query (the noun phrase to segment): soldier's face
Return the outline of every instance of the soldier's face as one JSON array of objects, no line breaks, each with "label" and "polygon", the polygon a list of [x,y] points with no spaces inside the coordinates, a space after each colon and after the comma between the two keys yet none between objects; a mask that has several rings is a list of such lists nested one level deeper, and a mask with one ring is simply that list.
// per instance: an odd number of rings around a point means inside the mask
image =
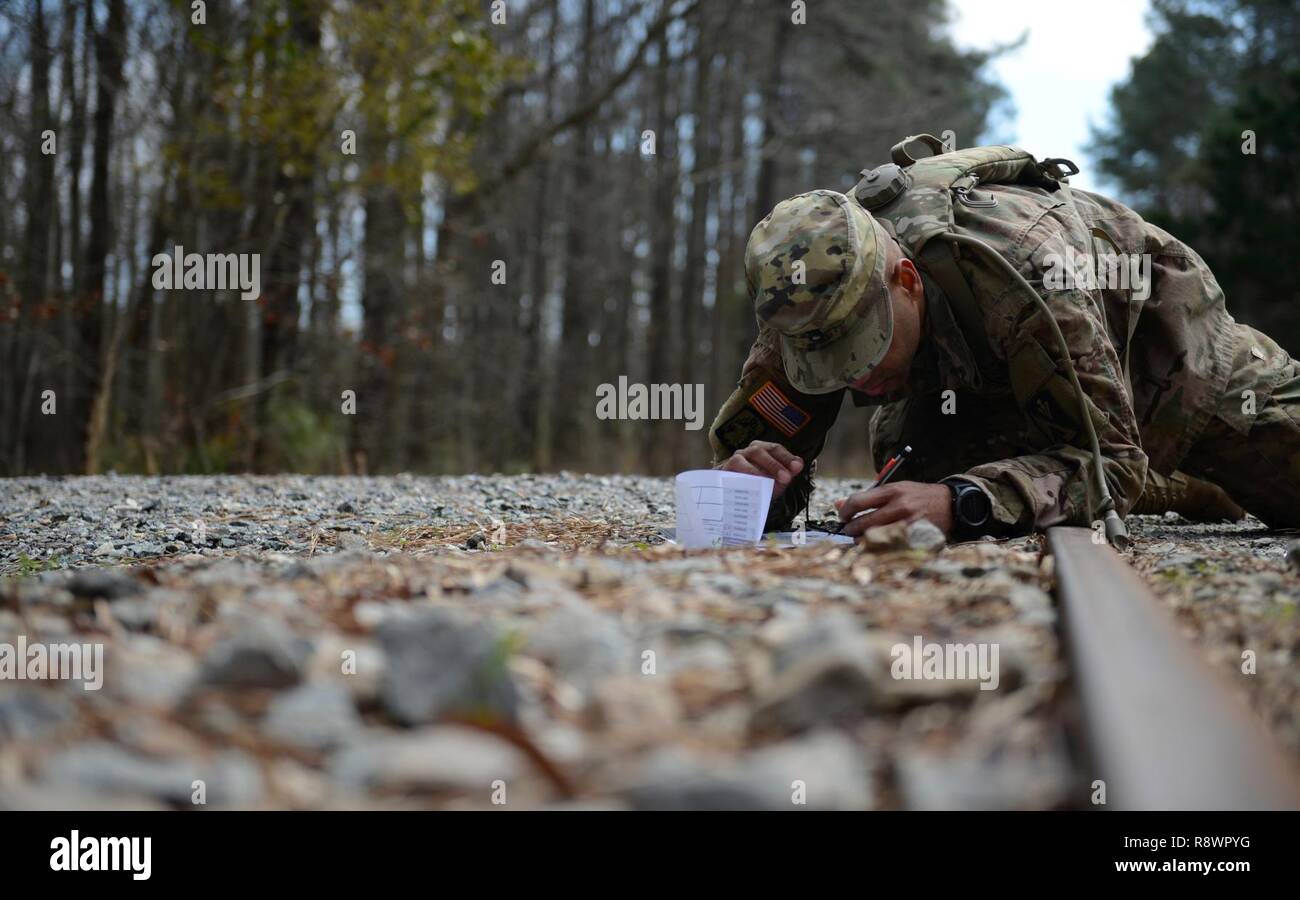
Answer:
[{"label": "soldier's face", "polygon": [[871,396],[884,396],[896,393],[905,387],[914,356],[919,349],[923,328],[925,305],[923,283],[913,263],[905,257],[896,243],[890,242],[887,248],[886,273],[894,321],[892,341],[884,357],[868,376],[852,384],[851,388]]}]

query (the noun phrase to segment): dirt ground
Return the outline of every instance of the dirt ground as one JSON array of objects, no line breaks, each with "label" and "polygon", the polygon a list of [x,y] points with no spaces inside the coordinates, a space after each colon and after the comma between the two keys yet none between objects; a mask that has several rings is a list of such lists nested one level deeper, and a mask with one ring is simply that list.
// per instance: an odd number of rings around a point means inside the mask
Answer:
[{"label": "dirt ground", "polygon": [[[413,808],[1060,808],[1087,802],[1063,724],[1067,672],[1058,645],[1050,578],[1036,538],[936,548],[899,530],[859,547],[817,544],[687,552],[662,540],[674,513],[669,479],[562,475],[347,478],[271,477],[14,479],[0,499],[0,643],[102,646],[99,689],[74,679],[0,681],[0,808],[66,807]],[[1132,561],[1157,587],[1216,666],[1232,675],[1245,648],[1256,651],[1256,675],[1235,678],[1279,734],[1296,748],[1296,618],[1300,580],[1285,559],[1287,538],[1242,527],[1210,529],[1135,519]],[[934,672],[899,662],[936,646],[992,656],[993,671]],[[857,486],[825,482],[819,502]]]}]

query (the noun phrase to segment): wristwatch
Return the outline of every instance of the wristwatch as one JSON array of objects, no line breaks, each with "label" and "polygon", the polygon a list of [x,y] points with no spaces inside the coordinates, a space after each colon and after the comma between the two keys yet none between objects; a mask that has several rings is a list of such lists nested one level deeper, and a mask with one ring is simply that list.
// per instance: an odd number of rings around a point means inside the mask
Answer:
[{"label": "wristwatch", "polygon": [[991,517],[991,503],[988,497],[980,487],[973,483],[959,478],[950,478],[940,482],[948,487],[952,495],[952,511],[953,525],[951,537],[955,541],[974,540],[982,536]]}]

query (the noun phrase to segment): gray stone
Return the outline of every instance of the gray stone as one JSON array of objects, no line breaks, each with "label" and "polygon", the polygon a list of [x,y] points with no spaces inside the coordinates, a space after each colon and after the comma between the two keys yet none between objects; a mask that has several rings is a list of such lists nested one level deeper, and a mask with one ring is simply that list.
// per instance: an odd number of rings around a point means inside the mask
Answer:
[{"label": "gray stone", "polygon": [[196,571],[192,579],[193,586],[206,587],[226,591],[231,591],[241,588],[252,588],[260,586],[263,582],[255,568],[243,562],[229,559],[220,561]]},{"label": "gray stone", "polygon": [[1021,621],[1028,625],[1053,625],[1056,621],[1057,615],[1051,599],[1045,591],[1031,585],[1017,584],[1011,587],[1009,597],[1012,604],[1020,614]]},{"label": "gray stone", "polygon": [[20,783],[13,785],[0,787],[0,811],[74,811],[79,812],[100,811],[114,813],[132,811],[164,811],[169,808],[164,804],[143,798],[99,795],[84,790],[65,788],[60,786],[41,784]]},{"label": "gray stone", "polygon": [[624,793],[637,809],[664,810],[794,810],[801,809],[858,810],[871,809],[876,803],[869,772],[868,757],[856,743],[844,734],[826,729],[756,750],[731,762],[697,760],[674,749],[653,752]]},{"label": "gray stone", "polygon": [[137,751],[151,757],[185,757],[201,753],[204,740],[188,729],[165,717],[123,710],[115,715],[112,721],[112,732],[120,748]]},{"label": "gray stone", "polygon": [[138,597],[120,600],[113,605],[113,618],[124,627],[133,631],[150,631],[156,626],[159,613],[159,606],[156,602],[143,598]]},{"label": "gray stone", "polygon": [[704,637],[692,639],[671,641],[665,651],[657,654],[657,661],[660,673],[672,674],[680,671],[691,670],[733,671],[739,663],[731,647],[726,641],[715,638]]},{"label": "gray stone", "polygon": [[833,610],[811,619],[792,636],[778,645],[773,653],[773,665],[776,672],[781,672],[799,662],[831,652],[854,653],[858,648],[858,641],[863,631],[856,618],[845,610]]},{"label": "gray stone", "polygon": [[852,615],[842,611],[835,611],[814,618],[795,635],[778,646],[772,656],[773,676],[760,686],[750,726],[758,731],[799,731],[823,724],[847,724],[858,720],[878,707],[880,698],[878,654]]},{"label": "gray stone", "polygon": [[946,538],[944,534],[937,526],[925,519],[910,523],[907,529],[907,541],[909,548],[933,553],[942,549],[946,544]]},{"label": "gray stone", "polygon": [[360,601],[353,608],[353,616],[358,625],[365,630],[372,630],[389,621],[408,621],[418,617],[424,611],[405,602],[394,600],[390,601]]},{"label": "gray stone", "polygon": [[428,724],[452,712],[497,716],[513,720],[519,705],[519,693],[506,664],[508,644],[503,636],[484,624],[466,624],[447,611],[434,609],[407,620],[388,620],[375,631],[387,662],[380,691],[382,705],[391,717],[406,725]]},{"label": "gray stone", "polygon": [[1289,544],[1287,551],[1287,558],[1292,568],[1297,571],[1300,571],[1300,540],[1295,540]]},{"label": "gray stone", "polygon": [[340,532],[337,537],[337,541],[340,548],[347,551],[364,551],[369,549],[369,545],[365,538],[358,534],[350,532]]},{"label": "gray stone", "polygon": [[1070,785],[1069,772],[1050,757],[1002,757],[984,759],[969,755],[941,756],[927,751],[905,748],[897,754],[895,766],[904,807],[913,810],[986,810],[1051,808],[1064,802]]},{"label": "gray stone", "polygon": [[104,692],[117,699],[155,707],[169,707],[182,697],[196,673],[198,666],[190,654],[151,635],[129,633],[121,635],[105,652],[105,667]]},{"label": "gray stone", "polygon": [[282,688],[296,684],[300,681],[311,650],[310,642],[297,637],[282,623],[273,619],[265,618],[240,623],[231,634],[217,643],[203,660],[201,679],[207,685],[243,688]]},{"label": "gray stone", "polygon": [[876,802],[868,769],[869,759],[862,747],[842,732],[819,730],[803,736],[757,750],[741,761],[738,768],[741,779],[755,792],[764,795],[774,807],[840,810],[861,810],[873,808]]},{"label": "gray stone", "polygon": [[917,570],[917,576],[944,582],[962,581],[970,577],[977,577],[981,573],[977,572],[972,576],[966,574],[970,567],[963,563],[955,560],[945,558],[941,556],[925,561]]},{"label": "gray stone", "polygon": [[643,738],[651,742],[661,741],[678,728],[682,715],[679,702],[667,679],[636,674],[619,676],[603,679],[594,689],[589,713],[593,724],[623,739]]},{"label": "gray stone", "polygon": [[67,588],[74,596],[85,598],[103,598],[112,600],[138,593],[140,588],[137,582],[120,571],[100,568],[86,568],[76,571],[68,581]]},{"label": "gray stone", "polygon": [[330,759],[329,770],[333,778],[350,788],[374,790],[431,790],[448,789],[481,791],[485,802],[490,796],[493,780],[509,782],[525,770],[528,761],[518,749],[496,737],[464,726],[444,725],[422,728],[406,734],[375,732],[341,750]]},{"label": "gray stone", "polygon": [[871,713],[879,703],[878,677],[864,656],[834,653],[803,660],[789,667],[759,691],[750,725],[757,732],[781,732],[805,730],[822,724],[845,725],[858,721]]},{"label": "gray stone", "polygon": [[507,611],[515,611],[523,608],[526,604],[526,588],[518,581],[512,578],[501,576],[493,579],[470,593],[467,598],[468,604],[476,607],[481,606]]},{"label": "gray stone", "polygon": [[738,597],[745,597],[755,592],[749,581],[737,575],[726,573],[701,572],[692,572],[688,575],[687,582],[692,589],[715,592],[725,596]]},{"label": "gray stone", "polygon": [[25,630],[24,624],[21,618],[11,611],[4,609],[0,609],[0,638],[10,642],[21,630]]},{"label": "gray stone", "polygon": [[636,810],[669,811],[701,811],[705,810],[760,811],[787,808],[773,803],[770,792],[760,789],[720,767],[708,767],[674,748],[654,752],[643,765],[632,783],[620,792]]},{"label": "gray stone", "polygon": [[64,693],[41,686],[26,685],[22,687],[6,688],[0,692],[0,745],[6,741],[37,740],[54,733],[76,718],[76,706]]},{"label": "gray stone", "polygon": [[638,672],[639,656],[618,621],[611,616],[583,607],[558,610],[546,615],[539,624],[529,631],[524,650],[530,655],[547,662],[558,675],[586,692],[591,689],[602,679],[614,674],[634,674]]},{"label": "gray stone", "polygon": [[360,731],[362,723],[354,707],[351,695],[341,684],[306,684],[276,696],[269,707],[263,722],[263,731],[270,737],[283,742],[311,750],[328,750],[344,743]]},{"label": "gray stone", "polygon": [[52,756],[42,769],[42,783],[62,788],[75,788],[99,795],[122,795],[150,798],[185,807],[193,806],[194,781],[203,781],[208,806],[244,807],[256,804],[262,793],[261,775],[256,765],[244,754],[230,750],[208,760],[176,758],[157,759],[127,752],[115,745],[101,741],[92,741],[74,746]]}]

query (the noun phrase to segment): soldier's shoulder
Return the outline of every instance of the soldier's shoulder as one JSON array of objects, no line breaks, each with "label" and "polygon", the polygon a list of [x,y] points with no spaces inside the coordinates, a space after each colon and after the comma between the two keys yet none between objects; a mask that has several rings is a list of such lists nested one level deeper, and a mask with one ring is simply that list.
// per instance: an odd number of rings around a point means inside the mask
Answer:
[{"label": "soldier's shoulder", "polygon": [[1062,190],[1080,209],[1096,210],[1113,214],[1129,214],[1135,216],[1139,215],[1132,208],[1118,200],[1103,194],[1067,185],[1062,185]]},{"label": "soldier's shoulder", "polygon": [[991,185],[986,188],[988,197],[978,196],[976,202],[987,204],[963,209],[959,203],[957,223],[985,242],[1018,268],[1027,261],[1036,247],[1050,236],[1061,232],[1064,225],[1063,213],[1068,201],[1063,195],[1040,188],[1020,185]]}]

